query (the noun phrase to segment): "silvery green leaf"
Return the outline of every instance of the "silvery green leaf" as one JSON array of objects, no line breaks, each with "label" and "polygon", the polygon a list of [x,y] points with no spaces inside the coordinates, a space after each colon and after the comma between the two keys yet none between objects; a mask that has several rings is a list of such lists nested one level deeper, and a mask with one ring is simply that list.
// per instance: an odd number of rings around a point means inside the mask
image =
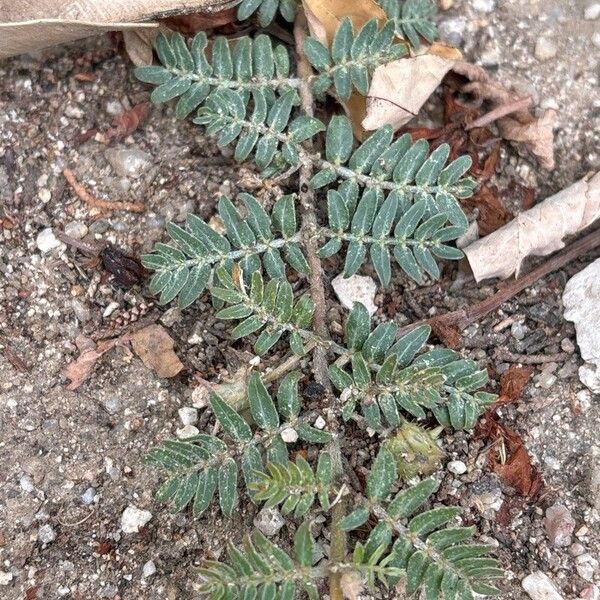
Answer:
[{"label": "silvery green leaf", "polygon": [[443,168],[450,154],[450,146],[444,143],[439,146],[432,152],[416,174],[415,179],[415,183],[419,186],[427,186],[435,183]]},{"label": "silvery green leaf", "polygon": [[389,504],[387,510],[388,514],[393,518],[399,520],[403,519],[409,516],[425,503],[430,496],[438,489],[439,482],[432,478],[428,478],[412,486],[405,490],[400,491]]},{"label": "silvery green leaf", "polygon": [[310,187],[314,189],[318,189],[327,185],[331,183],[337,179],[337,173],[332,169],[326,168],[328,169],[323,169],[315,174],[312,178],[309,183]]},{"label": "silvery green leaf", "polygon": [[152,91],[150,98],[153,103],[164,103],[187,92],[193,82],[189,79],[183,78],[174,78],[162,84]]},{"label": "silvery green leaf", "polygon": [[344,531],[350,531],[356,529],[364,524],[368,519],[370,515],[370,511],[365,507],[360,507],[355,509],[349,514],[340,521],[339,527]]},{"label": "silvery green leaf", "polygon": [[423,164],[427,156],[429,149],[429,145],[426,140],[420,139],[407,151],[397,164],[393,173],[393,178],[394,182],[402,184],[408,184],[413,180],[416,174]]},{"label": "silvery green leaf", "polygon": [[403,336],[390,348],[389,353],[396,356],[398,366],[401,368],[410,364],[418,352],[424,347],[431,332],[430,326],[426,325],[421,325]]},{"label": "silvery green leaf", "polygon": [[167,37],[161,31],[156,38],[154,45],[158,58],[163,65],[168,68],[172,68],[176,67],[177,61],[176,56]]},{"label": "silvery green leaf", "polygon": [[307,58],[313,67],[319,71],[323,71],[329,67],[331,63],[331,57],[328,49],[318,40],[312,37],[307,37],[304,42],[304,50]]},{"label": "silvery green leaf", "polygon": [[311,567],[312,565],[314,550],[314,543],[311,536],[308,524],[304,522],[297,530],[294,539],[294,550],[297,558],[301,565],[305,567]]},{"label": "silvery green leaf", "polygon": [[294,118],[291,122],[288,128],[288,133],[293,137],[296,142],[301,142],[314,137],[318,133],[325,130],[325,126],[319,119],[305,115],[301,115],[301,116]]},{"label": "silvery green leaf", "polygon": [[250,441],[252,438],[252,433],[250,428],[244,419],[232,408],[227,404],[215,393],[211,393],[209,401],[215,416],[225,431],[236,441]]},{"label": "silvery green leaf", "polygon": [[295,235],[297,226],[296,221],[296,215],[293,195],[284,195],[275,204],[272,210],[272,219],[275,230],[281,232],[285,238],[289,238]]},{"label": "silvery green leaf", "polygon": [[272,43],[270,37],[264,34],[260,34],[254,39],[253,56],[253,69],[254,75],[260,79],[270,80],[273,77],[275,69],[275,62]]},{"label": "silvery green leaf", "polygon": [[393,485],[396,480],[396,464],[393,456],[386,448],[381,448],[372,466],[367,479],[367,485],[366,492],[369,499],[374,500],[385,500],[391,491]]},{"label": "silvery green leaf", "polygon": [[326,141],[326,159],[336,165],[342,164],[346,162],[352,153],[353,137],[351,122],[346,116],[340,115],[334,115],[331,119],[327,128]]},{"label": "silvery green leaf", "polygon": [[329,190],[327,196],[328,216],[330,228],[334,231],[344,232],[349,227],[350,221],[348,209],[344,200],[340,193],[336,190]]},{"label": "silvery green leaf", "polygon": [[223,462],[219,468],[218,475],[218,485],[220,506],[222,511],[225,516],[231,516],[237,495],[237,464],[233,458],[227,457]]},{"label": "silvery green leaf", "polygon": [[376,161],[391,144],[393,136],[393,128],[389,125],[385,125],[372,134],[355,150],[350,159],[349,168],[358,173],[368,173]]},{"label": "silvery green leaf", "polygon": [[268,430],[277,428],[279,425],[279,418],[274,404],[260,376],[257,372],[253,372],[249,379],[248,390],[248,400],[252,416],[257,425],[262,429]]},{"label": "silvery green leaf", "polygon": [[137,67],[134,71],[134,75],[142,82],[158,85],[168,82],[173,76],[170,71],[161,66],[155,65]]}]

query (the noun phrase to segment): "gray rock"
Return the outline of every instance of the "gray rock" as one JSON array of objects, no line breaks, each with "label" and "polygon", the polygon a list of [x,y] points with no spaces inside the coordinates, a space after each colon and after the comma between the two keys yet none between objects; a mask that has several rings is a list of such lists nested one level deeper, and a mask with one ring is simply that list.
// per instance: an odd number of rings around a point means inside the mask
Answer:
[{"label": "gray rock", "polygon": [[105,399],[101,401],[103,407],[109,414],[113,415],[119,412],[120,408],[120,402],[119,398],[115,397],[111,397]]},{"label": "gray rock", "polygon": [[447,467],[449,471],[457,475],[463,474],[467,471],[467,467],[465,463],[461,461],[452,461],[448,463]]},{"label": "gray rock", "polygon": [[179,439],[185,439],[196,436],[199,432],[198,428],[190,424],[188,424],[181,428],[176,430],[176,434]]},{"label": "gray rock", "polygon": [[367,309],[370,315],[374,315],[377,310],[377,307],[374,302],[375,297],[377,290],[377,285],[371,277],[366,276],[354,275],[348,278],[344,278],[342,273],[332,280],[331,284],[342,305],[351,310],[355,302],[361,302]]},{"label": "gray rock", "polygon": [[511,325],[511,335],[516,339],[520,341],[524,339],[529,329],[524,325],[522,321],[518,321]]},{"label": "gray rock", "polygon": [[595,2],[589,5],[585,8],[584,15],[585,20],[597,20],[600,16],[600,2]]},{"label": "gray rock", "polygon": [[491,13],[495,8],[496,3],[495,0],[471,0],[471,3],[474,9],[474,10],[485,13]]},{"label": "gray rock", "polygon": [[579,370],[580,380],[594,393],[600,393],[600,258],[570,279],[567,283],[563,294],[564,318],[575,323],[577,342],[580,350],[581,356],[586,363]]},{"label": "gray rock", "polygon": [[181,421],[184,426],[193,425],[198,421],[198,412],[196,408],[188,407],[183,407],[178,410],[178,413]]},{"label": "gray rock", "polygon": [[91,505],[94,501],[96,497],[96,492],[94,488],[93,487],[89,487],[81,496],[81,500],[83,504],[87,505]]},{"label": "gray rock", "polygon": [[253,523],[265,536],[270,537],[276,535],[284,525],[285,521],[277,508],[263,508],[254,519]]},{"label": "gray rock", "polygon": [[65,226],[65,234],[73,238],[78,239],[82,239],[88,232],[88,227],[83,222],[79,221],[72,221]]},{"label": "gray rock", "polygon": [[38,531],[38,539],[41,543],[46,544],[53,542],[56,538],[56,533],[50,524],[42,525]]},{"label": "gray rock", "polygon": [[127,148],[118,148],[109,150],[106,154],[109,162],[117,174],[124,177],[138,178],[152,165],[152,157],[147,153],[139,149],[126,147]]},{"label": "gray rock", "polygon": [[534,54],[537,59],[541,61],[545,61],[555,57],[557,55],[558,49],[553,41],[545,37],[540,37],[537,41],[535,47]]},{"label": "gray rock", "polygon": [[551,580],[547,575],[540,571],[537,571],[525,577],[522,581],[522,587],[533,600],[563,600],[563,598],[556,588]]},{"label": "gray rock", "polygon": [[142,578],[146,579],[146,578],[150,577],[156,573],[156,568],[155,564],[151,559],[144,564],[142,571]]},{"label": "gray rock", "polygon": [[22,489],[24,491],[27,493],[31,493],[35,488],[34,483],[31,477],[25,475],[21,477],[19,482]]},{"label": "gray rock", "polygon": [[44,254],[63,245],[61,241],[55,236],[51,228],[47,228],[38,233],[36,240],[36,245],[39,250]]},{"label": "gray rock", "polygon": [[140,509],[133,505],[129,505],[122,514],[121,519],[121,530],[125,533],[138,533],[140,529],[146,525],[152,518],[153,514],[149,511]]},{"label": "gray rock", "polygon": [[461,46],[467,23],[466,17],[455,17],[453,18],[443,19],[438,26],[438,33],[441,40],[453,46],[457,47]]},{"label": "gray rock", "polygon": [[575,521],[567,508],[557,504],[547,508],[544,523],[546,533],[553,546],[558,547],[565,547],[570,545],[572,540],[572,536],[575,526]]}]

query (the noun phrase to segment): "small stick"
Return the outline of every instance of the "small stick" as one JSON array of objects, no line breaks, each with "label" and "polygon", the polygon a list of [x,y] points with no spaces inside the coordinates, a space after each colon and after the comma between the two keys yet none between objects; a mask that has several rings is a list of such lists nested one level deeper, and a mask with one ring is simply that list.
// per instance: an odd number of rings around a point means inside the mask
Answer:
[{"label": "small stick", "polygon": [[123,210],[140,213],[145,211],[145,205],[135,202],[111,201],[102,200],[95,197],[83,186],[77,181],[72,170],[65,168],[63,171],[63,175],[77,196],[85,203],[93,208],[103,211],[108,211]]},{"label": "small stick", "polygon": [[581,239],[573,243],[562,252],[554,256],[519,279],[509,283],[488,298],[461,309],[428,319],[421,320],[401,328],[398,332],[399,336],[403,335],[420,325],[438,322],[448,326],[454,326],[462,330],[469,324],[482,318],[531,285],[539,279],[552,272],[563,267],[573,260],[600,246],[600,229],[597,229]]},{"label": "small stick", "polygon": [[465,130],[469,130],[474,128],[483,127],[509,114],[527,109],[532,104],[532,98],[528,96],[529,97],[520,98],[510,102],[501,105],[487,113],[465,126]]}]

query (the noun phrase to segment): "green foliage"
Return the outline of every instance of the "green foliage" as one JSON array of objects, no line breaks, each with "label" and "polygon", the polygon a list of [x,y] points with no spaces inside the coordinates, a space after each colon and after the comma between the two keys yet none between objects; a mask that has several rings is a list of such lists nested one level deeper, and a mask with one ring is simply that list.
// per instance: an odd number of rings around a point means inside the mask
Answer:
[{"label": "green foliage", "polygon": [[[171,244],[157,244],[153,253],[141,257],[144,265],[155,272],[149,287],[163,305],[176,299],[181,307],[189,306],[207,289],[220,319],[238,322],[231,329],[231,339],[251,339],[256,355],[264,355],[285,337],[294,355],[277,367],[285,372],[307,361],[299,359],[318,346],[337,357],[328,374],[340,397],[327,399],[326,415],[333,432],[313,427],[316,412],[303,411],[298,370],[285,375],[273,398],[259,372],[252,372],[245,387],[248,411],[239,412],[214,392],[209,405],[219,426],[217,435],[200,434],[189,439],[165,441],[146,455],[145,462],[163,470],[167,476],[156,497],[178,511],[190,506],[195,517],[204,514],[216,495],[222,514],[232,515],[241,482],[251,500],[300,520],[315,511],[326,513],[350,491],[342,476],[337,438],[357,409],[370,427],[386,438],[388,427],[399,428],[396,438],[384,440],[368,474],[365,495],[355,493],[353,509],[338,526],[348,532],[376,521],[365,542],[356,544],[350,561],[330,557],[313,566],[314,544],[306,522],[296,528],[293,557],[255,531],[239,548],[228,544],[228,563],[207,560],[202,566],[200,592],[213,599],[291,600],[303,592],[310,600],[319,598],[316,582],[341,571],[372,586],[378,583],[388,587],[405,577],[408,595],[423,590],[427,598],[470,599],[473,595],[498,593],[488,582],[503,574],[486,546],[466,543],[475,530],[451,525],[458,512],[454,507],[424,508],[438,486],[432,478],[397,492],[397,475],[414,476],[396,458],[408,448],[430,454],[429,473],[437,463],[435,441],[417,436],[418,426],[408,421],[433,415],[443,427],[470,428],[496,397],[478,390],[487,383],[487,372],[449,349],[426,350],[430,329],[422,325],[398,339],[398,326],[388,321],[373,327],[366,308],[357,302],[348,317],[343,343],[316,332],[312,322],[316,309],[303,279],[311,274],[305,252],[317,245],[321,259],[345,251],[344,276],[352,276],[369,260],[384,287],[392,281],[392,259],[414,281],[440,275],[436,259],[459,259],[463,254],[449,243],[463,233],[468,223],[458,201],[472,194],[475,183],[466,176],[472,160],[465,155],[449,163],[450,147],[444,144],[431,151],[427,142],[404,135],[395,140],[391,126],[382,127],[360,144],[355,144],[351,123],[345,116],[333,116],[327,126],[300,109],[298,89],[307,84],[319,99],[329,91],[346,101],[355,91],[366,96],[373,71],[408,52],[399,35],[418,48],[421,37],[429,41],[436,37],[431,0],[382,1],[390,20],[380,28],[374,19],[355,32],[349,19],[343,19],[329,48],[309,36],[303,50],[316,72],[304,81],[292,73],[287,48],[273,44],[268,36],[243,37],[234,42],[220,36],[212,40],[210,51],[206,34],[200,33],[188,44],[181,35],[158,36],[155,47],[160,64],[135,70],[138,78],[156,86],[150,98],[157,103],[177,99],[176,117],[192,116],[222,146],[235,143],[234,157],[240,161],[253,157],[264,178],[284,174],[280,182],[302,166],[313,172],[309,187],[327,192],[327,226],[318,223],[314,214],[299,225],[293,194],[280,197],[269,211],[249,194],[240,194],[238,207],[223,196],[217,205],[222,229],[189,214],[185,226],[167,224]],[[298,0],[240,0],[237,16],[242,20],[256,13],[264,27],[279,13],[290,22],[298,6]],[[313,465],[298,453],[292,462],[287,448],[298,440],[302,445],[329,444]],[[322,153],[315,137],[325,131]]]},{"label": "green foliage", "polygon": [[354,32],[352,22],[349,18],[344,18],[336,32],[330,49],[315,38],[309,37],[305,40],[304,47],[307,58],[318,74],[311,82],[315,94],[320,95],[325,93],[333,86],[338,97],[343,100],[348,100],[354,88],[360,94],[366,97],[369,87],[370,77],[375,68],[404,56],[407,52],[403,45],[395,43],[395,26],[393,21],[389,21],[379,30],[376,19],[369,20],[357,33]]},{"label": "green foliage", "polygon": [[268,463],[265,473],[257,474],[255,479],[250,488],[254,493],[254,501],[265,501],[265,508],[280,505],[282,514],[293,514],[297,518],[304,516],[318,497],[323,510],[328,511],[330,507],[329,495],[332,488],[331,459],[327,453],[321,451],[316,472],[304,458],[298,456],[295,462],[279,463]]},{"label": "green foliage", "polygon": [[335,364],[330,367],[330,380],[340,392],[344,404],[342,414],[347,421],[359,407],[370,428],[381,430],[386,422],[393,427],[400,426],[404,413],[421,420],[426,417],[426,409],[431,411],[440,424],[458,429],[468,429],[473,427],[477,419],[495,399],[495,395],[476,390],[482,387],[488,380],[487,371],[479,369],[474,361],[461,359],[457,352],[447,349],[435,349],[416,355],[424,348],[431,329],[427,326],[419,326],[396,341],[397,327],[394,323],[381,323],[372,332],[369,313],[361,303],[355,303],[346,326],[346,339],[353,352],[349,370],[340,367]]},{"label": "green foliage", "polygon": [[227,197],[221,197],[218,204],[218,211],[224,227],[223,235],[195,215],[187,215],[187,230],[173,223],[167,223],[167,231],[175,245],[156,244],[154,253],[142,256],[144,266],[155,271],[150,286],[151,293],[160,294],[159,303],[164,304],[178,298],[179,307],[187,307],[199,297],[206,287],[214,285],[215,268],[224,267],[231,271],[234,262],[239,264],[245,276],[249,277],[263,267],[271,278],[285,278],[285,264],[282,258],[282,252],[288,264],[301,274],[307,275],[310,270],[299,245],[300,237],[297,226],[293,196],[284,196],[275,203],[269,216],[256,199],[248,194],[239,194],[246,210],[243,218]]},{"label": "green foliage", "polygon": [[317,600],[319,596],[310,576],[314,547],[308,526],[305,522],[298,528],[294,540],[294,558],[257,531],[246,537],[241,548],[236,548],[232,543],[228,544],[227,553],[231,564],[217,561],[205,561],[199,572],[202,579],[200,593],[211,598],[222,600],[232,600],[252,598],[260,598],[264,600],[291,600],[296,597],[297,590],[303,588],[310,600]]},{"label": "green foliage", "polygon": [[432,0],[405,0],[401,4],[399,0],[380,0],[380,3],[386,12],[388,18],[392,20],[395,26],[395,34],[408,40],[415,49],[420,49],[420,41],[419,36],[421,36],[429,42],[433,42],[437,36],[437,30],[433,20],[437,12],[436,3]]},{"label": "green foliage", "polygon": [[[254,432],[249,423],[216,394],[211,394],[210,403],[216,418],[225,434],[222,439],[214,435],[202,434],[183,440],[166,440],[146,454],[143,461],[166,472],[167,478],[157,493],[157,498],[162,502],[169,502],[175,511],[180,511],[191,504],[194,516],[199,517],[207,510],[217,490],[221,511],[229,517],[236,503],[237,493],[238,471],[241,467],[248,490],[256,490],[265,477],[264,454],[267,462],[267,472],[271,472],[276,464],[288,465],[288,449],[280,434],[285,429],[295,429],[300,439],[315,443],[325,443],[331,439],[328,432],[315,429],[299,418],[299,406],[297,385],[298,373],[289,373],[280,388],[277,408],[258,373],[253,373],[250,378],[248,392],[250,414],[256,428]],[[317,481],[325,482],[327,478],[324,472]],[[280,423],[280,411],[286,422]],[[318,440],[313,433],[318,431]],[[311,501],[303,512],[311,506]]]},{"label": "green foliage", "polygon": [[[355,565],[380,565],[385,568],[380,571],[370,568],[367,572],[369,583],[373,586],[376,577],[386,586],[395,584],[401,572],[405,576],[407,597],[424,590],[427,598],[472,598],[474,593],[492,595],[500,593],[489,581],[505,576],[498,561],[488,557],[491,547],[486,545],[465,543],[473,536],[475,529],[470,527],[454,527],[449,524],[457,517],[460,509],[453,507],[441,507],[423,511],[422,507],[437,489],[438,483],[433,479],[426,479],[412,487],[399,492],[390,500],[395,479],[395,465],[393,457],[386,449],[381,449],[367,480],[368,507],[359,507],[345,519],[344,525],[347,531],[364,523],[370,512],[379,518],[379,523],[375,526],[364,544],[358,543],[354,549],[353,561]],[[390,573],[391,568],[398,570]]]},{"label": "green foliage", "polygon": [[293,22],[298,5],[298,0],[241,0],[239,5],[237,14],[238,20],[245,20],[255,13],[257,14],[260,25],[264,27],[268,26],[276,16],[278,12],[283,16],[286,21]]}]

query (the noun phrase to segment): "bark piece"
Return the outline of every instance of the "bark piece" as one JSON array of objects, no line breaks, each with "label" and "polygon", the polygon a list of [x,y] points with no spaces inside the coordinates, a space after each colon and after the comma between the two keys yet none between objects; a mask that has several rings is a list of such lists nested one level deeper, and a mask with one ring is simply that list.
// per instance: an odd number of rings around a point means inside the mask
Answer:
[{"label": "bark piece", "polygon": [[160,377],[174,377],[182,370],[184,366],[173,350],[174,343],[173,340],[162,326],[153,324],[137,331],[131,335],[131,341],[133,350],[140,358],[146,367],[150,368]]},{"label": "bark piece", "polygon": [[589,226],[600,217],[600,173],[590,178],[586,177],[530,209],[521,213],[512,221],[491,234],[464,248],[470,266],[477,281],[497,277],[504,279],[514,274],[518,277],[524,259],[529,256],[545,256],[565,247],[564,238],[577,233]]}]

